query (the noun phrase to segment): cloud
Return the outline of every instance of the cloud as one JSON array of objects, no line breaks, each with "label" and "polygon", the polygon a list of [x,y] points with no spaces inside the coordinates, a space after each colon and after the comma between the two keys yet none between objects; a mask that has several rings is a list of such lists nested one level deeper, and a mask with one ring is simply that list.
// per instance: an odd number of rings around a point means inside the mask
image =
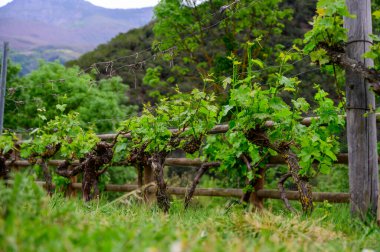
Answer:
[{"label": "cloud", "polygon": [[[154,6],[160,1],[158,0],[84,0],[90,2],[95,5],[107,8],[120,8],[125,9],[136,8],[149,7]],[[14,1],[12,0],[0,0],[0,7],[5,5],[8,3]]]},{"label": "cloud", "polygon": [[12,1],[13,0],[0,0],[0,6],[3,6]]},{"label": "cloud", "polygon": [[85,0],[95,5],[108,8],[121,8],[125,9],[132,8],[138,8],[154,6],[160,1],[158,0],[138,0],[140,1],[132,0]]}]

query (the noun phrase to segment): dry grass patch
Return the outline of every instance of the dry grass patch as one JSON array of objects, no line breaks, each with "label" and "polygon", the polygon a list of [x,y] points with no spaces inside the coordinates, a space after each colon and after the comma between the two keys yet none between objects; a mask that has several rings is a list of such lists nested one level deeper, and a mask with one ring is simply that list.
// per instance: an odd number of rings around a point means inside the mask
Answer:
[{"label": "dry grass patch", "polygon": [[[333,231],[333,227],[327,227],[321,226],[322,219],[316,219],[304,220],[299,216],[295,215],[290,217],[286,216],[276,215],[267,211],[260,213],[247,213],[242,215],[236,214],[232,214],[231,219],[232,229],[242,237],[249,235],[259,240],[262,240],[268,242],[268,240],[275,245],[280,245],[288,250],[294,250],[296,247],[298,250],[319,249],[326,249],[326,243],[335,242],[339,240],[341,245],[343,241],[347,239],[343,233],[339,232]],[[258,241],[258,245],[262,242]]]}]

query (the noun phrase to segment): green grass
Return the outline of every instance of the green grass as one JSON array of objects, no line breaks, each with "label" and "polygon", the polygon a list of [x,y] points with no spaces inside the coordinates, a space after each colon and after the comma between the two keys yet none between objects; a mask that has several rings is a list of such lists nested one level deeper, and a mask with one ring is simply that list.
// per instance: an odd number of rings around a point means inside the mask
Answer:
[{"label": "green grass", "polygon": [[0,251],[171,251],[175,252],[180,251],[361,251],[365,248],[375,250],[380,248],[380,230],[371,222],[365,224],[357,220],[350,220],[348,205],[339,205],[319,204],[311,217],[293,215],[285,212],[280,201],[267,201],[267,207],[270,211],[254,214],[238,205],[226,208],[227,199],[198,198],[188,211],[183,211],[181,199],[174,199],[169,215],[165,215],[155,207],[139,204],[132,195],[125,204],[116,203],[112,204],[103,199],[87,204],[75,199],[68,199],[58,196],[48,198],[40,188],[24,177],[15,176],[15,183],[13,187],[0,186]]}]

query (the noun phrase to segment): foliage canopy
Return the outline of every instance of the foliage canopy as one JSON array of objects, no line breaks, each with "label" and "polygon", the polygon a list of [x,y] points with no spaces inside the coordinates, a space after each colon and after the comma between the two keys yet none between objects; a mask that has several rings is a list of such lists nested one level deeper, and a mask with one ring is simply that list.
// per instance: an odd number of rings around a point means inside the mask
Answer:
[{"label": "foliage canopy", "polygon": [[[89,74],[83,74],[79,67],[66,68],[57,62],[51,63],[41,62],[40,68],[36,70],[24,77],[11,79],[8,85],[8,92],[6,104],[5,127],[13,129],[24,129],[35,128],[43,125],[44,120],[50,120],[62,112],[55,106],[65,104],[66,111],[79,112],[79,120],[84,128],[89,128],[90,124],[99,132],[106,132],[115,129],[119,120],[126,118],[134,111],[134,107],[127,105],[128,99],[126,95],[128,87],[121,83],[121,79],[118,77],[97,81]],[[37,115],[43,110],[43,118]],[[13,115],[17,112],[17,116]]]}]

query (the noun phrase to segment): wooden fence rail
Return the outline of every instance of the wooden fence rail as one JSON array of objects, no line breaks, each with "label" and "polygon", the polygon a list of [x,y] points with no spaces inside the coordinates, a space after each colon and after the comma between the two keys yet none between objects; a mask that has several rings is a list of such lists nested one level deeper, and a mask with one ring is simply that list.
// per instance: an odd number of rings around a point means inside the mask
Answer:
[{"label": "wooden fence rail", "polygon": [[[217,125],[208,132],[210,134],[220,134],[228,132],[229,126],[225,124],[220,124],[222,125]],[[301,124],[309,127],[313,119],[318,119],[318,117],[307,117],[300,121]],[[115,138],[116,136],[116,134],[112,133],[114,134],[99,134],[98,137],[103,140],[111,140]],[[267,121],[265,124],[266,127],[272,127],[274,126],[274,122],[272,121]],[[377,122],[380,122],[380,113],[376,113],[376,118]],[[129,133],[127,134],[122,135],[123,137],[130,138],[131,135]],[[173,132],[177,132],[178,131],[174,129],[170,130]]]},{"label": "wooden fence rail", "polygon": [[[226,197],[242,198],[243,194],[243,189],[221,188],[197,188],[195,191],[194,196]],[[348,203],[350,198],[349,193],[321,192],[313,192],[313,201],[318,202],[322,202],[327,201],[331,203]],[[138,185],[132,184],[119,185],[113,184],[109,184],[105,186],[105,191],[112,192],[130,192],[139,189]],[[280,192],[281,191],[275,190],[262,189],[257,191],[257,196],[264,199],[281,199]],[[185,196],[187,192],[188,188],[184,187],[168,187],[167,192],[172,195]],[[299,193],[296,191],[286,191],[287,198],[290,200],[299,200]],[[81,190],[83,184],[79,183],[73,183],[69,186],[76,190]],[[154,186],[146,189],[149,193],[153,193],[157,190]],[[37,184],[41,186],[45,186],[47,182],[40,181],[36,181]],[[8,180],[7,183],[12,185],[13,181],[12,180]]]},{"label": "wooden fence rail", "polygon": [[[177,158],[167,158],[165,162],[166,165],[168,166],[179,167],[177,166],[186,167],[200,167],[204,162],[199,159]],[[6,163],[7,166],[20,167],[25,167],[33,165],[27,160],[13,160],[15,161],[8,160]],[[269,160],[268,165],[274,165],[285,164],[285,163],[284,159],[278,156],[276,157],[271,157]],[[337,160],[336,164],[348,164],[348,154],[344,153],[342,153],[337,156]],[[48,164],[52,166],[58,166],[64,162],[64,160],[50,160],[49,159]],[[112,164],[116,166],[119,165],[123,166],[124,165],[128,165],[128,163],[124,162],[117,162],[117,163]],[[74,161],[73,164],[79,164],[79,161]],[[380,162],[380,157],[379,159],[379,164]]]}]

